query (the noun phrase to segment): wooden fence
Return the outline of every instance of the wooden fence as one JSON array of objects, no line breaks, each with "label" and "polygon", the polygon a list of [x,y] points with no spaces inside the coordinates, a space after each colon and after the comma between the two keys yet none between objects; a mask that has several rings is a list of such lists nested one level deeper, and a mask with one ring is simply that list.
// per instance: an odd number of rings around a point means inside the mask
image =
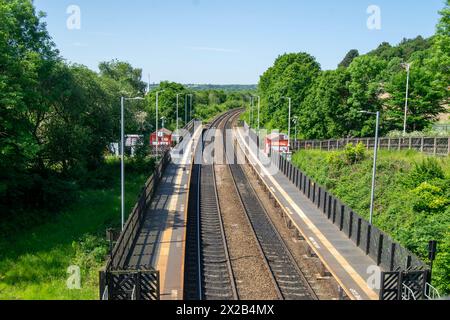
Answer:
[{"label": "wooden fence", "polygon": [[[379,149],[393,150],[414,150],[436,156],[446,156],[450,155],[450,137],[419,137],[415,138],[412,137],[408,138],[379,138]],[[319,149],[325,151],[330,151],[343,149],[346,145],[362,143],[368,150],[374,148],[375,144],[375,138],[344,138],[346,139],[322,140],[302,140],[292,141],[291,146],[293,150],[298,150]]]}]

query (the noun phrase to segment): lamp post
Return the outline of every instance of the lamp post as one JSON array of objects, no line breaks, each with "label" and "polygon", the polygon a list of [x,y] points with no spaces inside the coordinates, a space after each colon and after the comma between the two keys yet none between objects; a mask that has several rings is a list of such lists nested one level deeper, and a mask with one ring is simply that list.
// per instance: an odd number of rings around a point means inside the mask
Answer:
[{"label": "lamp post", "polygon": [[407,129],[407,120],[408,108],[409,90],[409,85],[410,73],[411,63],[403,63],[402,65],[405,69],[406,67],[407,74],[406,93],[405,105],[404,118],[404,132],[403,130],[404,135],[406,135]]},{"label": "lamp post", "polygon": [[288,122],[288,155],[290,151],[290,141],[291,123],[291,109],[292,99],[289,97],[281,97],[288,100],[289,102]]},{"label": "lamp post", "polygon": [[177,140],[177,144],[179,141],[179,110],[179,96],[181,95],[180,93],[176,95],[176,124]]},{"label": "lamp post", "polygon": [[192,115],[193,99],[193,94],[189,94],[190,99],[190,103],[189,116],[191,122],[192,119]]},{"label": "lamp post", "polygon": [[257,123],[258,123],[257,125],[258,137],[260,133],[260,113],[261,101],[261,97],[259,96],[257,96],[258,100],[258,112]]},{"label": "lamp post", "polygon": [[361,111],[361,113],[373,115],[376,115],[376,122],[375,139],[374,154],[373,169],[372,178],[371,195],[370,216],[370,225],[374,224],[373,223],[374,207],[375,198],[376,176],[376,169],[378,153],[378,142],[379,130],[380,114],[379,110],[378,112]]},{"label": "lamp post", "polygon": [[121,225],[122,231],[123,231],[125,224],[125,167],[124,163],[125,135],[124,112],[124,107],[125,101],[136,100],[144,100],[146,99],[140,97],[130,98],[121,97]]},{"label": "lamp post", "polygon": [[297,130],[298,118],[299,117],[295,116],[293,117],[293,121],[295,125],[295,144],[297,144]]},{"label": "lamp post", "polygon": [[159,140],[159,119],[159,94],[160,94],[166,90],[161,90],[156,92],[156,154],[158,154]]}]

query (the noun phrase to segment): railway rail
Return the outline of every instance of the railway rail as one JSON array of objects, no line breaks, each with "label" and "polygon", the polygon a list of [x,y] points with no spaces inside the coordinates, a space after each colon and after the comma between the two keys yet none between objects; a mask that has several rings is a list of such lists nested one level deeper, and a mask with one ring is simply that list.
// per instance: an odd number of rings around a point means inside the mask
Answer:
[{"label": "railway rail", "polygon": [[[276,229],[244,172],[241,164],[228,164],[243,207],[259,243],[261,252],[264,257],[270,271],[280,299],[287,300],[317,300],[318,298],[298,266],[285,243]],[[224,130],[231,129],[233,121],[237,115],[233,113],[224,122]]]},{"label": "railway rail", "polygon": [[[186,267],[188,280],[185,294],[187,299],[214,300],[238,300],[238,295],[229,256],[226,238],[223,225],[217,191],[215,174],[213,164],[195,164],[191,186],[197,191],[191,199],[195,205],[191,206],[188,236],[188,253],[186,257]],[[196,151],[202,154],[204,150],[211,142],[204,143],[205,132]],[[224,115],[213,122],[208,130],[214,130]]]},{"label": "railway rail", "polygon": [[[194,164],[192,174],[191,189],[197,191],[190,194],[189,218],[188,223],[185,276],[185,299],[190,300],[238,300],[239,296],[229,256],[226,237],[220,209],[214,166],[215,162],[208,163],[204,162]],[[252,230],[262,258],[280,300],[317,300],[317,296],[301,271],[279,233],[276,229],[245,174],[241,164],[228,164],[231,176],[241,204]],[[211,130],[221,130],[225,140],[226,138],[225,130],[232,128],[232,124],[241,111],[232,111],[219,116],[204,133],[196,151],[198,159],[209,145],[216,141],[206,141],[205,136],[211,137]],[[223,156],[230,159],[235,156],[235,149],[233,154],[223,152]]]}]

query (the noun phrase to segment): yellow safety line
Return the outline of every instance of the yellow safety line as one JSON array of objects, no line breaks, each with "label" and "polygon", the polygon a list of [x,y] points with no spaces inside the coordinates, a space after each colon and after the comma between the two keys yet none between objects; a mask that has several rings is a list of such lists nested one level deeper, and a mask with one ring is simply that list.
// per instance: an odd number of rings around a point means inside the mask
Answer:
[{"label": "yellow safety line", "polygon": [[[168,216],[165,227],[162,237],[161,242],[159,253],[158,261],[156,264],[156,269],[160,271],[160,275],[161,293],[164,294],[166,293],[166,276],[170,252],[170,248],[172,241],[173,228],[174,216],[177,211],[177,206],[179,195],[179,193],[175,193],[174,195],[171,195],[169,203],[167,208],[168,212]],[[179,167],[175,183],[175,190],[180,190],[181,186],[181,183],[184,172],[181,167]],[[184,154],[181,162],[181,166],[186,165],[187,161],[190,151]],[[191,150],[193,141],[192,138],[186,147],[186,150]],[[201,129],[200,126],[194,134],[194,138]],[[184,264],[184,255],[181,263]]]},{"label": "yellow safety line", "polygon": [[[308,227],[325,246],[332,254],[337,261],[338,261],[348,274],[359,286],[371,299],[377,300],[379,298],[375,292],[368,287],[367,283],[360,275],[340,253],[336,249],[331,243],[305,214],[303,211],[281,187],[275,179],[270,175],[265,167],[262,165],[260,165],[261,170],[265,171],[266,175],[277,188],[284,198],[289,202],[296,212],[303,220]],[[245,140],[243,138],[239,129],[237,129],[240,138],[242,142],[246,145]],[[257,158],[251,150],[247,148],[248,151],[252,156],[257,162]],[[293,221],[299,229],[300,229],[298,225]],[[353,292],[351,296],[355,297]]]}]

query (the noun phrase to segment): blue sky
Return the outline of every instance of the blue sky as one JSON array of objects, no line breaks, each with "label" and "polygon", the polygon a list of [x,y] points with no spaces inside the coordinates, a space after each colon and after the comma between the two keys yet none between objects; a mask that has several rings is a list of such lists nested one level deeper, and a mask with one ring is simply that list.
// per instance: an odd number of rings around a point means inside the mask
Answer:
[{"label": "blue sky", "polygon": [[[286,52],[307,52],[315,56],[324,69],[334,69],[350,49],[355,48],[364,53],[375,48],[384,40],[396,45],[404,37],[410,38],[419,35],[432,36],[439,18],[438,11],[444,7],[444,0],[269,0],[51,0],[35,0],[36,9],[46,12],[48,29],[62,55],[69,61],[83,64],[97,71],[98,62],[115,58],[127,61],[144,70],[145,80],[150,72],[152,82],[167,80],[184,83],[245,84],[257,83],[261,74],[272,65],[277,56]],[[69,5],[78,5],[81,11],[81,29],[69,30],[65,24],[70,15],[65,12]],[[369,5],[377,5],[381,10],[381,30],[368,30],[367,25]]]}]

